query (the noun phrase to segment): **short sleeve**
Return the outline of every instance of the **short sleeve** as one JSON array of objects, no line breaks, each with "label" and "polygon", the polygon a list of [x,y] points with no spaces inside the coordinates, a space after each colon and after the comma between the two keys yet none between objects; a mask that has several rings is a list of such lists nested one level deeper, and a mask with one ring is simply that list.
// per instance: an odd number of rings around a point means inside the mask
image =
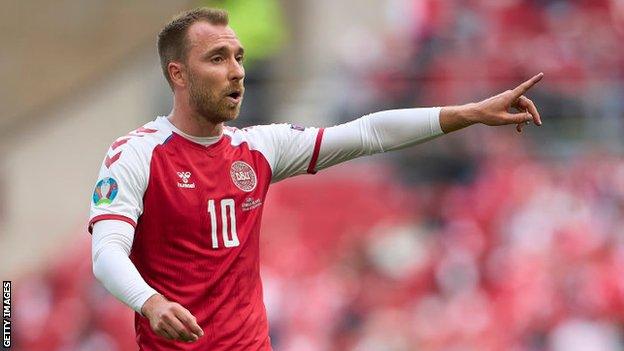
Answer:
[{"label": "short sleeve", "polygon": [[316,166],[324,129],[310,127],[306,128],[290,124],[271,124],[246,128],[241,131],[245,134],[245,139],[249,141],[252,146],[263,154],[271,166],[272,174],[272,178],[271,182],[274,183],[292,176],[308,173],[312,174],[316,173]]},{"label": "short sleeve", "polygon": [[90,214],[88,229],[91,234],[94,223],[101,220],[115,219],[124,221],[135,227],[138,219],[143,209],[143,195],[147,187],[148,175],[148,164],[128,142],[123,148],[114,149],[115,144],[110,148],[101,166],[91,199]]}]

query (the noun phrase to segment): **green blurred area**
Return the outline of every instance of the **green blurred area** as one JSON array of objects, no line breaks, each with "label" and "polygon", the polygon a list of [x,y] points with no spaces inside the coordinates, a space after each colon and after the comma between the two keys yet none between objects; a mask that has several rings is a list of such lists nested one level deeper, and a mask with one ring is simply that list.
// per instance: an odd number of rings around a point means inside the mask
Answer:
[{"label": "green blurred area", "polygon": [[266,58],[276,53],[288,39],[288,34],[284,19],[283,11],[278,1],[272,0],[206,0],[199,3],[200,6],[214,7],[225,9],[229,12],[230,25],[236,32],[241,42],[246,49],[246,67],[252,67],[255,62]]}]

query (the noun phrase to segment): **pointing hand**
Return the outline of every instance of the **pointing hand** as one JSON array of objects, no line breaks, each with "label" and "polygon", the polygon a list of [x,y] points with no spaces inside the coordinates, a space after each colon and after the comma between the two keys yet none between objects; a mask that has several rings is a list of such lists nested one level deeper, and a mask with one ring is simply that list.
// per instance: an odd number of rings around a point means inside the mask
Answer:
[{"label": "pointing hand", "polygon": [[[511,90],[508,90],[499,94],[479,102],[458,106],[446,106],[441,109],[440,116],[440,126],[444,133],[449,133],[458,130],[476,123],[482,123],[489,126],[496,126],[512,124],[517,124],[516,131],[521,132],[524,125],[528,125],[531,121],[538,126],[542,125],[541,118],[535,104],[528,98],[524,94],[543,78],[544,74],[540,73]],[[520,112],[510,112],[512,108]]]},{"label": "pointing hand", "polygon": [[[478,122],[491,126],[513,124],[517,124],[516,131],[521,132],[524,125],[529,124],[532,120],[535,125],[539,126],[542,124],[540,116],[534,103],[524,95],[527,91],[543,78],[544,74],[540,73],[511,90],[508,90],[495,96],[491,97],[476,104],[476,108],[478,112]],[[512,108],[523,112],[515,113],[508,112]]]}]

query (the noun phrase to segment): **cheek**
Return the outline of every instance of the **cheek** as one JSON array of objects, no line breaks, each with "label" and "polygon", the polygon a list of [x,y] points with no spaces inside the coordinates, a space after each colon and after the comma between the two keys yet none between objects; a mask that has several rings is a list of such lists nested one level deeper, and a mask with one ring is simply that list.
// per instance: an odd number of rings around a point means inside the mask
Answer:
[{"label": "cheek", "polygon": [[204,94],[213,98],[217,98],[222,95],[222,92],[224,88],[222,83],[217,79],[213,76],[204,76],[199,84],[202,88]]},{"label": "cheek", "polygon": [[202,85],[207,86],[209,85],[215,87],[223,83],[226,79],[226,72],[218,66],[214,66],[205,64],[207,65],[200,65],[196,71],[196,76],[200,81]]}]

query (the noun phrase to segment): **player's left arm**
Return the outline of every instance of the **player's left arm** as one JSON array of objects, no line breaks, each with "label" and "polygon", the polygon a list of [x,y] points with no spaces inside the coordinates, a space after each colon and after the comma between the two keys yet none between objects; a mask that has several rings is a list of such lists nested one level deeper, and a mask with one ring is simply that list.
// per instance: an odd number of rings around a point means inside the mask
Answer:
[{"label": "player's left arm", "polygon": [[[537,125],[542,125],[541,118],[534,103],[524,95],[530,88],[542,79],[544,74],[540,73],[515,88],[479,102],[464,105],[433,108],[417,108],[381,111],[367,115],[347,123],[324,129],[315,171],[361,156],[401,149],[427,141],[437,137],[479,123],[492,126],[515,124],[520,133],[523,126],[533,121]],[[510,109],[515,109],[522,112],[512,113]]]},{"label": "player's left arm", "polygon": [[[544,76],[540,73],[517,87],[482,101],[465,105],[427,108],[413,108],[382,111],[370,114],[340,125],[326,128],[304,128],[292,125],[278,124],[252,127],[243,130],[254,149],[260,150],[269,163],[272,173],[272,182],[277,182],[283,179],[300,174],[311,173],[357,157],[395,150],[418,144],[477,123],[493,126],[511,124],[517,124],[517,131],[521,131],[523,125],[532,121],[537,125],[541,125],[541,120],[535,104],[523,95]],[[517,109],[519,113],[511,113],[510,109]]]}]

